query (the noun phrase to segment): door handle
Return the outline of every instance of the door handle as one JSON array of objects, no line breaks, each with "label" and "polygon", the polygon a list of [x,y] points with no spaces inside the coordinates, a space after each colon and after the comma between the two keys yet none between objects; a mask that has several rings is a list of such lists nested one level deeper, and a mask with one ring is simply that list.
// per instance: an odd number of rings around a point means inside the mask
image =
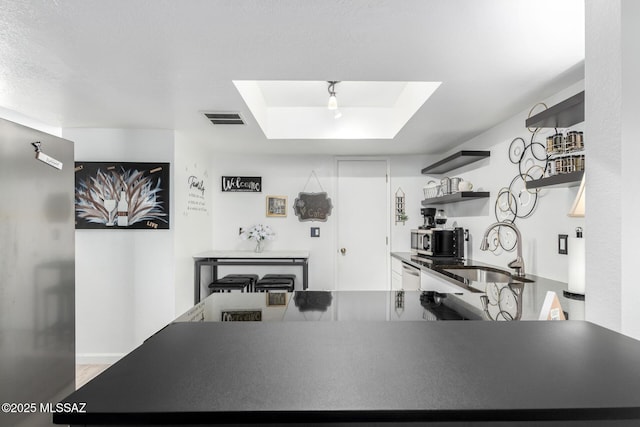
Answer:
[{"label": "door handle", "polygon": [[406,267],[403,266],[403,272],[405,272],[410,275],[416,276],[420,276],[420,271],[414,268],[410,268]]},{"label": "door handle", "polygon": [[346,247],[345,249],[344,247],[340,249],[340,253],[343,255],[347,254],[346,253]]}]

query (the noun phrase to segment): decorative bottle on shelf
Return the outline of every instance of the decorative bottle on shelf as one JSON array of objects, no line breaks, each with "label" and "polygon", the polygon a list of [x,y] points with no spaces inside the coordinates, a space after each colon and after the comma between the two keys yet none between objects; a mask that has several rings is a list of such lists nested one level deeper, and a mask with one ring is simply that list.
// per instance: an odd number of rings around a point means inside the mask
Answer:
[{"label": "decorative bottle on shelf", "polygon": [[118,226],[123,227],[128,226],[128,219],[129,211],[128,213],[129,208],[128,203],[126,200],[126,195],[124,191],[121,191],[120,196],[117,207],[117,222]]}]

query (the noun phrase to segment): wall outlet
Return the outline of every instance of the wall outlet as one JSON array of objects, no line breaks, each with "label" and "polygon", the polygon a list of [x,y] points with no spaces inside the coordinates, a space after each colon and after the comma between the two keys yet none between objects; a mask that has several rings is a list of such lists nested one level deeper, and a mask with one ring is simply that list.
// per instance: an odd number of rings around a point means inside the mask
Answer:
[{"label": "wall outlet", "polygon": [[320,237],[320,228],[318,227],[311,227],[311,231],[310,233],[311,237]]}]

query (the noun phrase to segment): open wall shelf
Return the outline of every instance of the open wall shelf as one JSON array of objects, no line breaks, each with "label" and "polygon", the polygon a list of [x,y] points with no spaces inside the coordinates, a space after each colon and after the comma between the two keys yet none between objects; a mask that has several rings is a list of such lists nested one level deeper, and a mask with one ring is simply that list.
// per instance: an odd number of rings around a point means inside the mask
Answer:
[{"label": "open wall shelf", "polygon": [[432,198],[422,200],[422,206],[445,204],[466,201],[481,199],[490,197],[490,192],[467,191],[465,192],[459,192],[443,196]]},{"label": "open wall shelf", "polygon": [[[585,92],[583,91],[527,119],[525,123],[528,128],[567,128],[584,121],[585,97]],[[579,185],[584,175],[584,171],[571,172],[573,173],[560,174],[536,180],[526,181],[526,189],[551,188],[570,187]]]},{"label": "open wall shelf", "polygon": [[585,171],[579,171],[577,172],[568,173],[564,174],[560,174],[536,180],[526,181],[526,189],[549,188],[570,187],[579,185],[581,181]]},{"label": "open wall shelf", "polygon": [[462,150],[444,159],[426,167],[421,170],[421,174],[441,174],[489,157],[490,157],[490,151],[484,151]]},{"label": "open wall shelf", "polygon": [[583,91],[535,115],[527,119],[525,123],[527,128],[567,128],[584,121],[585,92]]}]

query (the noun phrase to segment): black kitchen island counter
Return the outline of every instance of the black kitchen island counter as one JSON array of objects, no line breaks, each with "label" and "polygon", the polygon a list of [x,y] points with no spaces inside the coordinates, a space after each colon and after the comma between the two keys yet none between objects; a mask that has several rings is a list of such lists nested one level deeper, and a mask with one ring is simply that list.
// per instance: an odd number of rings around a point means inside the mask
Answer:
[{"label": "black kitchen island counter", "polygon": [[68,397],[64,403],[86,403],[86,413],[57,413],[53,415],[56,424],[87,425],[199,425],[287,423],[291,425],[382,422],[391,425],[428,425],[432,422],[454,422],[446,425],[496,425],[496,421],[508,421],[508,425],[608,425],[637,425],[640,419],[640,342],[584,321],[547,322],[344,322],[190,322],[170,324],[112,367]]}]

